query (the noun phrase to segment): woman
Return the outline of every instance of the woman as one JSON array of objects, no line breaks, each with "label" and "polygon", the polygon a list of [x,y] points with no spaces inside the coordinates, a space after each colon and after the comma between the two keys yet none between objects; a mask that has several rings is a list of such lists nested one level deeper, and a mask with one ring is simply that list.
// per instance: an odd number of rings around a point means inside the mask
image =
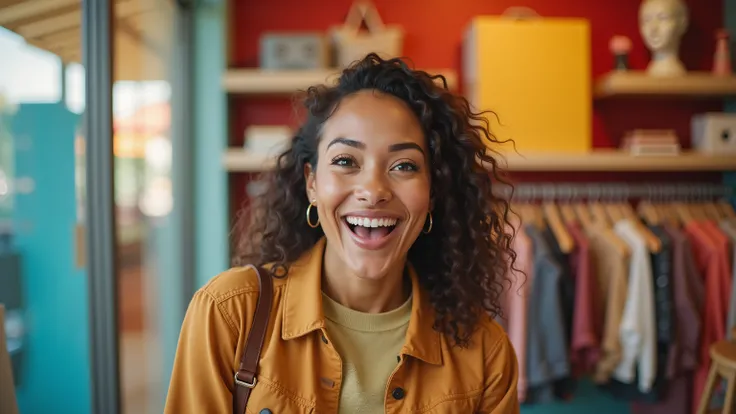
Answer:
[{"label": "woman", "polygon": [[[265,264],[274,277],[273,306],[258,369],[257,384],[251,391],[246,413],[517,413],[517,360],[508,338],[492,317],[498,313],[505,272],[513,257],[506,219],[508,203],[492,194],[492,176],[498,179],[495,160],[486,154],[484,142],[495,141],[480,117],[472,113],[466,101],[449,93],[443,78],[412,70],[400,59],[384,60],[372,54],[344,71],[334,87],[310,87],[306,99],[306,120],[279,161],[260,205],[242,218],[239,264]],[[227,413],[232,411],[233,376],[238,367],[259,294],[258,279],[252,268],[234,268],[214,278],[194,295],[183,325],[166,407],[166,413]]]}]

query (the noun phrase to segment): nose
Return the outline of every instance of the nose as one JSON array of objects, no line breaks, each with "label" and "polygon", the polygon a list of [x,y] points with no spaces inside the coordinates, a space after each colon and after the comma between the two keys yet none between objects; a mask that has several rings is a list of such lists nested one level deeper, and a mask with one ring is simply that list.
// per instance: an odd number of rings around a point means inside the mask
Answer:
[{"label": "nose", "polygon": [[359,201],[367,204],[371,206],[375,206],[390,201],[392,197],[392,193],[386,175],[379,171],[365,171],[361,180],[356,190],[356,195]]}]

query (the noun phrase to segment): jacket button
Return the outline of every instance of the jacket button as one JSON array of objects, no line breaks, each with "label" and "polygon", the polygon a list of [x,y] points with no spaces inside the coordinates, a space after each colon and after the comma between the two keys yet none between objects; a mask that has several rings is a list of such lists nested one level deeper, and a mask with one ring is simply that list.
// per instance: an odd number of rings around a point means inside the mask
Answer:
[{"label": "jacket button", "polygon": [[259,414],[272,414],[272,411],[270,409],[266,408],[261,410],[260,410]]},{"label": "jacket button", "polygon": [[405,394],[405,392],[403,388],[397,387],[392,392],[392,397],[397,400],[400,400],[404,398]]}]

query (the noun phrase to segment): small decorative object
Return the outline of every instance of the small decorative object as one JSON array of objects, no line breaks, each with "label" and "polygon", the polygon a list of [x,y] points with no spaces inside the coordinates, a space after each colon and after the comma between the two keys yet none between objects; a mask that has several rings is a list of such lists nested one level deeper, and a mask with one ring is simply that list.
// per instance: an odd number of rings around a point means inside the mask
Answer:
[{"label": "small decorative object", "polygon": [[292,135],[292,130],[287,126],[267,126],[255,125],[247,128],[245,132],[245,149],[251,152],[264,155],[276,155],[286,148],[290,143]]},{"label": "small decorative object", "polygon": [[296,70],[322,69],[328,67],[330,58],[327,41],[323,35],[319,33],[265,33],[260,40],[260,67],[264,69],[285,70],[291,69]]},{"label": "small decorative object", "polygon": [[[387,58],[400,56],[402,52],[404,31],[399,25],[384,25],[380,16],[374,5],[368,1],[357,1],[351,6],[344,25],[331,29],[331,35],[334,42],[337,66],[344,67],[372,52],[376,53],[382,57]],[[362,22],[364,22],[369,32],[360,32]]]},{"label": "small decorative object", "polygon": [[736,155],[736,114],[717,112],[701,114],[694,116],[691,122],[692,146],[694,150],[708,154],[729,155]]},{"label": "small decorative object", "polygon": [[729,48],[729,33],[726,29],[717,30],[716,39],[716,50],[714,55],[713,74],[717,76],[729,76],[732,74],[731,59]]},{"label": "small decorative object", "polygon": [[627,132],[621,144],[621,149],[635,156],[666,156],[679,155],[681,148],[678,137],[675,131],[670,129],[663,130],[647,129],[640,129]]},{"label": "small decorative object", "polygon": [[615,59],[614,64],[614,70],[621,71],[625,71],[629,69],[629,64],[628,57],[632,47],[632,41],[626,36],[617,35],[612,37],[609,43],[609,48]]},{"label": "small decorative object", "polygon": [[689,22],[687,5],[681,0],[643,0],[640,7],[639,16],[640,32],[645,43],[651,54],[651,60],[647,68],[647,73],[652,76],[663,77],[681,76],[685,74],[686,70],[678,55],[681,39],[688,27]]}]

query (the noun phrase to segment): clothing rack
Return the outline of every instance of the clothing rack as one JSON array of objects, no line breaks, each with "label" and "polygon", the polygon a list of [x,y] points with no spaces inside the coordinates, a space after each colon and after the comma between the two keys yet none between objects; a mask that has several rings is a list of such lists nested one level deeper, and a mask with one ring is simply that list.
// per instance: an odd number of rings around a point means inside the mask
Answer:
[{"label": "clothing rack", "polygon": [[732,186],[722,184],[704,183],[646,183],[642,184],[614,183],[608,182],[604,183],[518,183],[513,186],[513,194],[510,186],[501,187],[498,191],[498,195],[505,198],[511,198],[518,201],[533,200],[544,200],[567,201],[586,199],[595,201],[640,199],[644,198],[652,200],[668,201],[673,200],[703,201],[708,200],[730,198],[736,193],[736,189]]}]

